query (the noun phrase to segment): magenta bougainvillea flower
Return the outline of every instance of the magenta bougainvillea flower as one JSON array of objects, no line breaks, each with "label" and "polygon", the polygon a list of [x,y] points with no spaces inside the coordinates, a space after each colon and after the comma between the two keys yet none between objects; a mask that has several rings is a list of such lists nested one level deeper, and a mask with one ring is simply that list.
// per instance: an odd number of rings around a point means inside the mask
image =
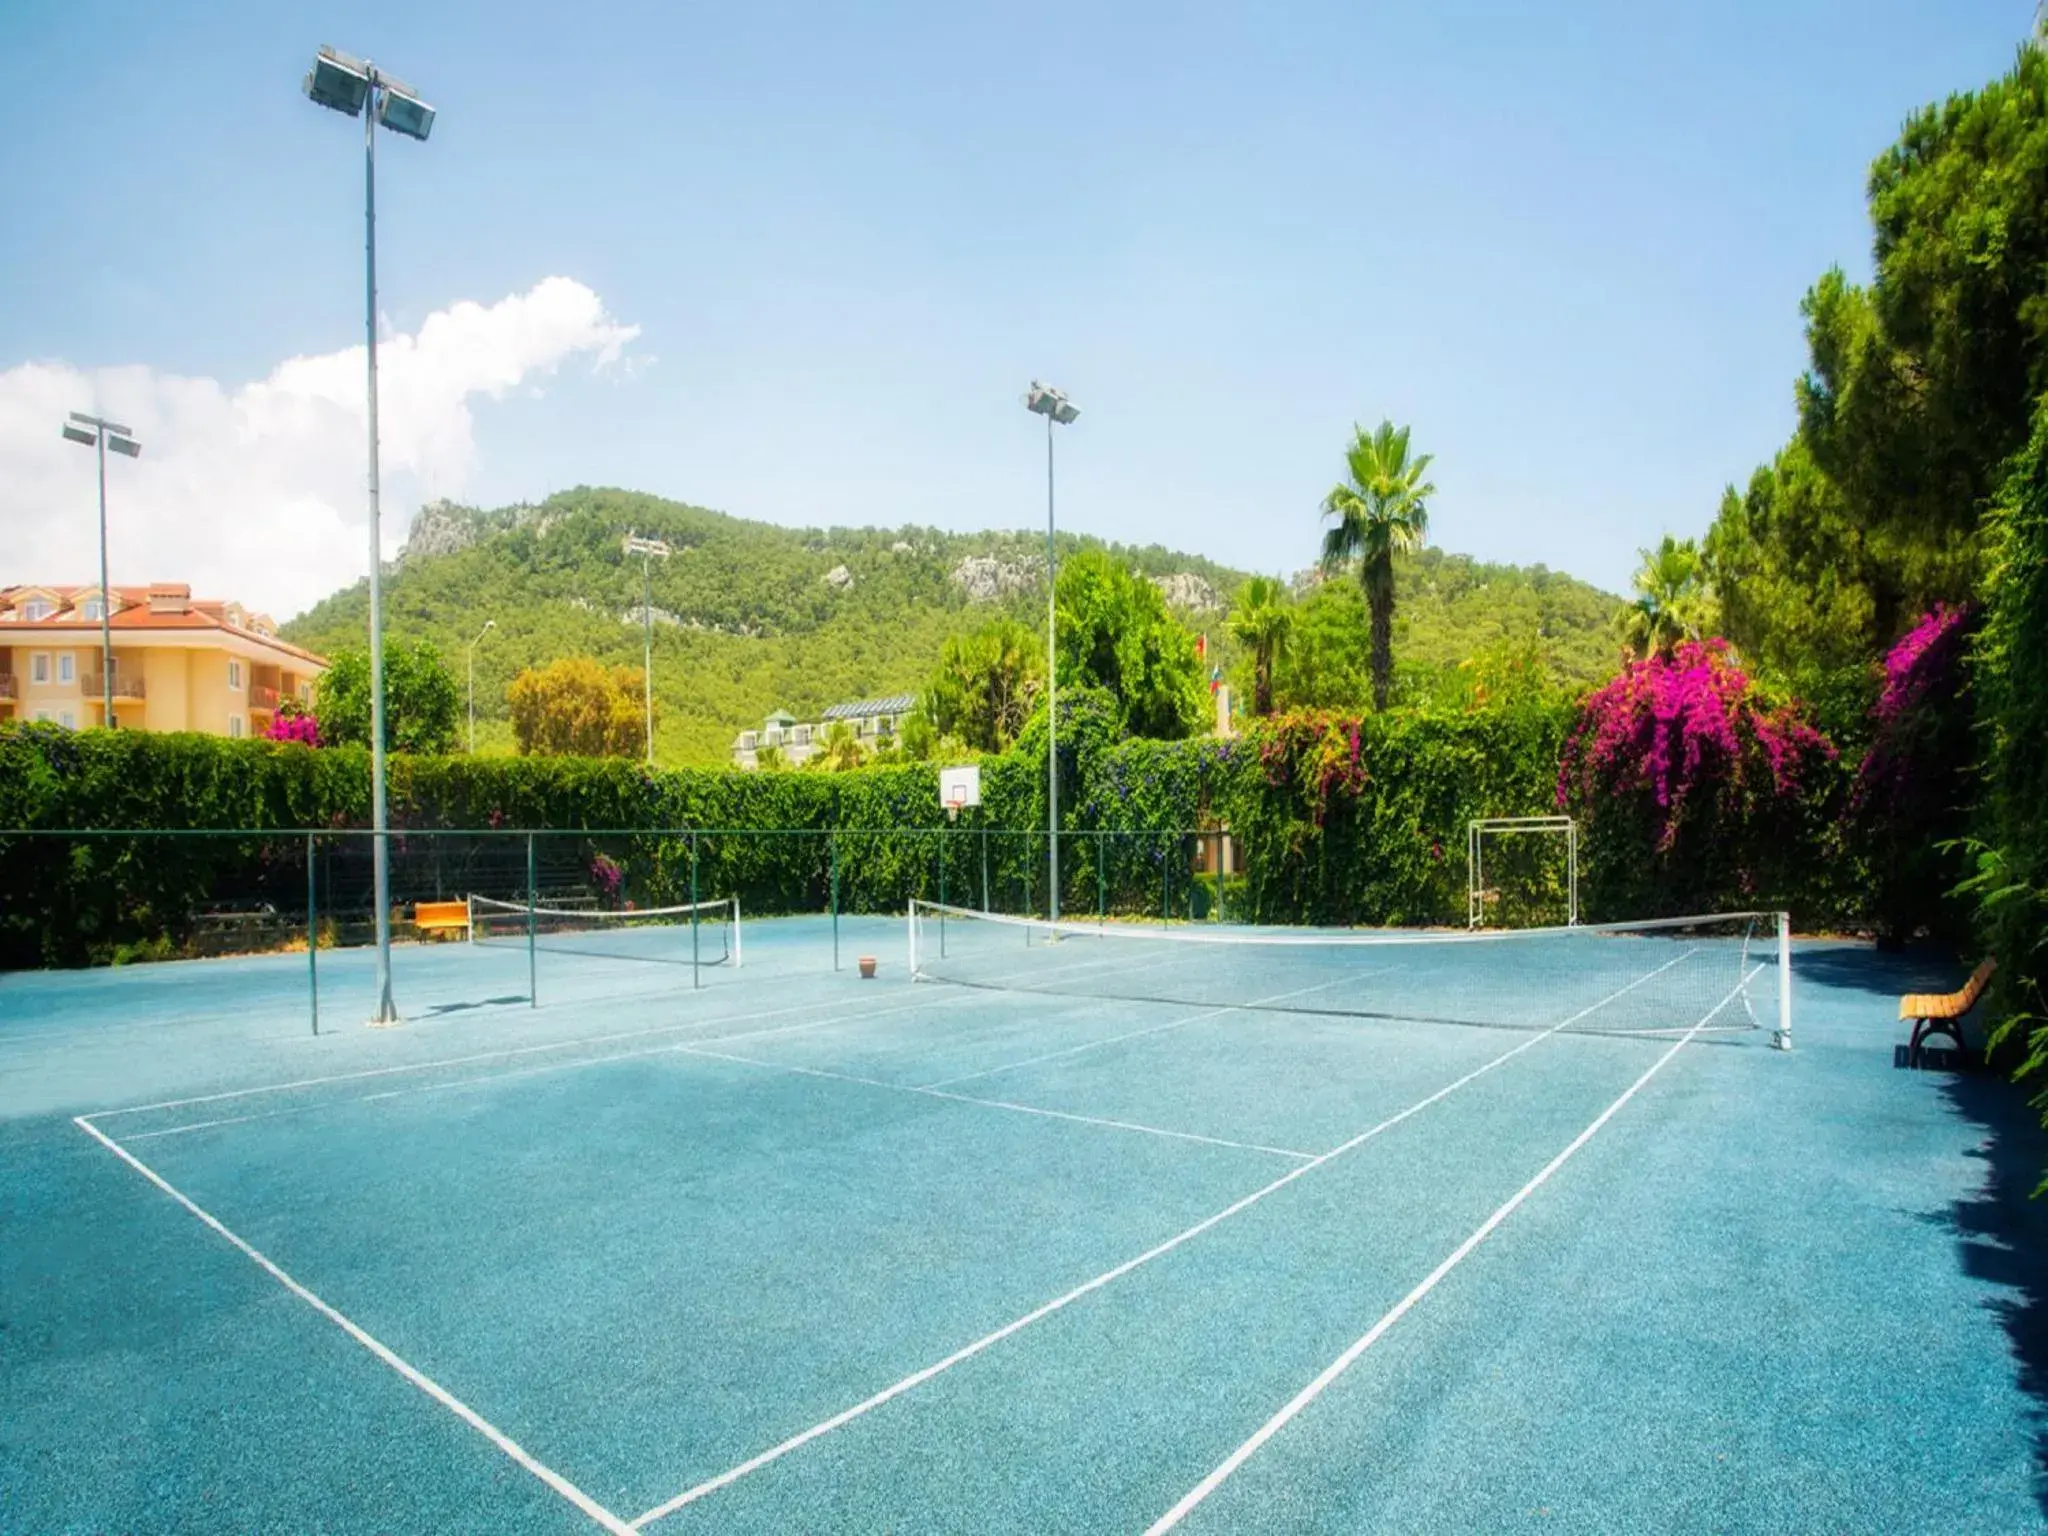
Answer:
[{"label": "magenta bougainvillea flower", "polygon": [[1964,690],[1970,615],[1968,608],[1937,604],[1884,657],[1882,691],[1872,711],[1874,729],[1872,745],[1859,766],[1852,805],[1856,811],[1907,819],[1927,809],[1914,803],[1968,754],[1967,742],[1958,738],[1951,722],[1952,707]]},{"label": "magenta bougainvillea flower", "polygon": [[1669,850],[1688,806],[1730,792],[1743,796],[1796,797],[1815,761],[1835,758],[1834,745],[1804,721],[1795,705],[1766,699],[1730,655],[1725,640],[1680,643],[1671,653],[1631,662],[1617,678],[1587,697],[1562,755],[1556,793],[1557,805],[1647,796],[1654,807],[1658,849]]},{"label": "magenta bougainvillea flower", "polygon": [[297,743],[317,748],[321,743],[316,719],[309,714],[282,711],[273,718],[264,735],[268,740]]}]

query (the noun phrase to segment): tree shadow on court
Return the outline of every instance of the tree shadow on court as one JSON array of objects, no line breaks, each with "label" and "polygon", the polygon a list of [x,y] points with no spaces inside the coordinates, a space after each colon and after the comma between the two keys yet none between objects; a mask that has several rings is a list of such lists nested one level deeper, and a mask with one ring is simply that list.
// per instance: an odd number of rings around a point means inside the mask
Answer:
[{"label": "tree shadow on court", "polygon": [[1933,945],[1914,945],[1900,951],[1884,952],[1867,943],[1847,941],[1795,950],[1792,970],[1796,980],[1809,980],[1830,987],[1894,996],[1909,992],[1948,992],[1961,986],[1975,961],[1960,958],[1950,949]]},{"label": "tree shadow on court", "polygon": [[1965,1274],[2000,1288],[2002,1294],[1987,1303],[2005,1331],[2019,1369],[2019,1385],[2034,1406],[2035,1500],[2048,1515],[2048,1196],[2034,1197],[2048,1169],[2048,1140],[2037,1109],[2029,1103],[2039,1087],[2013,1083],[2004,1073],[1982,1069],[1943,1075],[1942,1090],[1952,1107],[1984,1132],[1982,1144],[1968,1155],[1984,1163],[1982,1181],[1973,1195],[1957,1201],[1941,1219],[1956,1237]]}]

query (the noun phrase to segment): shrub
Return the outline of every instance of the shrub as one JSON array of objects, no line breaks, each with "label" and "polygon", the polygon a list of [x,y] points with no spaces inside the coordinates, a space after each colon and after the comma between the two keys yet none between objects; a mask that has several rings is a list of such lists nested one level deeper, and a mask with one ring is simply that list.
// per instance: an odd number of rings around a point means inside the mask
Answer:
[{"label": "shrub", "polygon": [[1949,894],[1964,875],[1957,842],[1967,832],[1970,788],[1968,768],[1974,749],[1966,658],[1971,627],[1967,610],[1939,604],[1893,647],[1882,665],[1882,691],[1871,711],[1872,741],[1858,768],[1850,798],[1850,833],[1868,859],[1873,884],[1872,913],[1880,943],[1891,947],[1926,929],[1954,939],[1965,926]]},{"label": "shrub", "polygon": [[1810,855],[1827,834],[1839,790],[1838,753],[1793,703],[1768,697],[1730,657],[1725,641],[1681,642],[1671,653],[1631,662],[1618,677],[1586,697],[1559,760],[1554,803],[1581,819],[1587,878],[1583,882],[1588,916],[1625,918],[1675,914],[1767,899],[1788,904],[1794,891],[1811,888]]}]

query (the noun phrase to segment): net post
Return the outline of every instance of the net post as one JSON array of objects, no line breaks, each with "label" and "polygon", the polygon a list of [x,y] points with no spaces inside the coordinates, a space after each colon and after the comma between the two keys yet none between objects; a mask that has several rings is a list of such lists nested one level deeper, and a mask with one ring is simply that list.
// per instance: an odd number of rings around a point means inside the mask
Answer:
[{"label": "net post", "polygon": [[1161,897],[1160,920],[1163,927],[1171,923],[1170,888],[1171,853],[1162,833],[1161,850]]},{"label": "net post", "polygon": [[945,905],[947,899],[946,878],[946,857],[947,829],[942,827],[938,829],[938,900],[941,906]]},{"label": "net post", "polygon": [[1226,906],[1226,891],[1228,875],[1228,860],[1229,844],[1227,830],[1220,828],[1215,834],[1216,844],[1215,870],[1217,882],[1216,919],[1219,925],[1227,923]]},{"label": "net post", "polygon": [[741,921],[739,897],[735,895],[731,900],[731,922],[733,966],[735,970],[743,968],[743,926]]},{"label": "net post", "polygon": [[690,875],[690,912],[693,989],[701,988],[701,969],[699,945],[699,910],[698,837],[694,828],[689,837]]},{"label": "net post", "polygon": [[537,1009],[537,864],[535,835],[530,830],[526,835],[526,863],[527,929],[529,972],[529,1006]]},{"label": "net post", "polygon": [[906,906],[906,927],[908,938],[908,969],[909,979],[914,983],[917,978],[918,967],[917,918],[915,897]]},{"label": "net post", "polygon": [[1791,924],[1789,911],[1779,911],[1777,918],[1778,1021],[1773,1043],[1777,1049],[1790,1051],[1792,1045],[1791,966]]},{"label": "net post", "polygon": [[839,923],[839,881],[836,831],[828,834],[828,848],[830,903],[833,955],[833,968],[835,972],[841,969]]},{"label": "net post", "polygon": [[981,909],[986,914],[990,909],[989,890],[988,830],[985,826],[978,829],[980,848],[981,878]]},{"label": "net post", "polygon": [[319,1033],[319,1003],[317,965],[318,932],[316,886],[316,842],[314,833],[308,832],[306,836],[306,864],[307,868],[306,915],[310,1018],[312,1034],[317,1037]]},{"label": "net post", "polygon": [[1098,916],[1098,926],[1106,925],[1106,887],[1105,838],[1108,834],[1098,829],[1095,833],[1094,856],[1097,876]]}]

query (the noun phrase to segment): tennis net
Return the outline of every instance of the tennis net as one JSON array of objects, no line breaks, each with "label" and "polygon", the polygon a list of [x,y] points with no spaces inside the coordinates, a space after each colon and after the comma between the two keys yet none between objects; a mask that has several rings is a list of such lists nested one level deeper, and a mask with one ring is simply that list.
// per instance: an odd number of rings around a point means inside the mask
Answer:
[{"label": "tennis net", "polygon": [[617,910],[584,909],[530,905],[472,894],[468,899],[469,937],[474,944],[524,947],[530,942],[539,949],[598,958],[686,965],[741,964],[743,950],[737,898],[722,898],[664,907]]},{"label": "tennis net", "polygon": [[1787,919],[1781,914],[1758,912],[1501,932],[1320,931],[1045,921],[914,901],[909,911],[910,967],[914,979],[1061,996],[1521,1029],[1668,1037],[1694,1030],[1721,1033],[1771,1028],[1779,1045],[1790,1046]]}]

